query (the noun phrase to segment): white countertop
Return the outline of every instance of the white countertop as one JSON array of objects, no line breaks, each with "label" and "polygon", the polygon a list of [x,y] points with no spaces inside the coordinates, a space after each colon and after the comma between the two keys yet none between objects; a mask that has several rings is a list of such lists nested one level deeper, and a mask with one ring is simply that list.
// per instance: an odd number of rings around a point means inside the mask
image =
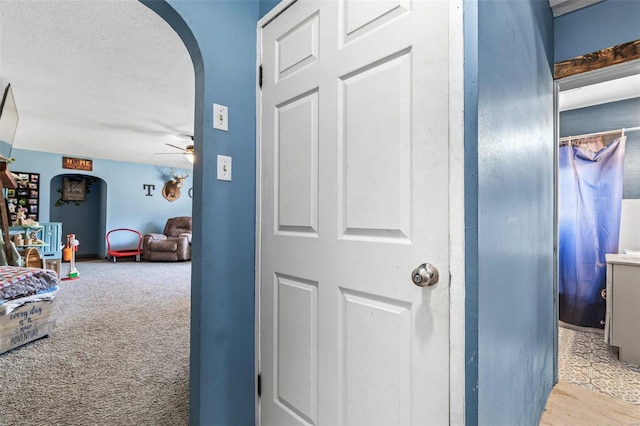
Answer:
[{"label": "white countertop", "polygon": [[624,254],[606,254],[606,262],[614,264],[623,264],[627,265],[640,266],[640,256],[636,255]]}]

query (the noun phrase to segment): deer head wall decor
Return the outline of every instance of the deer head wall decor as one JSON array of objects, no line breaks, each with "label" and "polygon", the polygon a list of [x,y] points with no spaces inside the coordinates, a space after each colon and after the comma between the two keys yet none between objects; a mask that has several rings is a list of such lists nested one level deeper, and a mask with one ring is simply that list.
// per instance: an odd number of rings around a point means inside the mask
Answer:
[{"label": "deer head wall decor", "polygon": [[171,174],[173,178],[167,181],[164,186],[162,190],[162,194],[164,198],[170,202],[172,202],[180,198],[181,193],[180,189],[182,186],[185,179],[189,177],[189,173],[183,176],[179,176],[175,174],[175,169],[172,169]]}]

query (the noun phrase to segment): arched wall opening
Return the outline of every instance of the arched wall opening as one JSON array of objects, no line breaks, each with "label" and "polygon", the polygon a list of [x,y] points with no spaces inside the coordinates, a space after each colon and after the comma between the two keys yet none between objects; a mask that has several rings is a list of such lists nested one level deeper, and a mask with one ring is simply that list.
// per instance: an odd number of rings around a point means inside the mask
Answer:
[{"label": "arched wall opening", "polygon": [[66,240],[65,236],[71,233],[75,234],[77,239],[80,243],[76,254],[76,258],[103,258],[106,254],[104,246],[104,240],[106,224],[106,203],[107,183],[99,177],[75,173],[73,174],[60,174],[53,177],[50,181],[50,192],[51,196],[49,210],[50,222],[62,222],[63,244]]},{"label": "arched wall opening", "polygon": [[[256,25],[259,13],[259,1],[231,1],[197,2],[139,0],[165,20],[178,34],[190,53],[195,72],[195,97],[194,142],[196,160],[194,165],[192,214],[193,222],[191,302],[190,387],[190,424],[254,424],[256,419],[255,292],[256,132]],[[218,154],[233,157],[233,177],[231,182],[217,181],[216,162]],[[229,126],[228,132],[213,129],[213,103],[228,106]]]}]

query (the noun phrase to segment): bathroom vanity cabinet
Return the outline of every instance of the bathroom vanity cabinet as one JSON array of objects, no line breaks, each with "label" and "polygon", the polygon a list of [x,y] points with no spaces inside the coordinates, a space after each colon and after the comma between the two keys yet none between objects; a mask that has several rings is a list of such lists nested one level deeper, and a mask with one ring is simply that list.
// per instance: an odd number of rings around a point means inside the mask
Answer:
[{"label": "bathroom vanity cabinet", "polygon": [[606,254],[607,265],[606,280],[606,317],[604,339],[608,344],[619,347],[619,360],[640,366],[640,327],[638,327],[640,320],[640,256],[619,254]]}]

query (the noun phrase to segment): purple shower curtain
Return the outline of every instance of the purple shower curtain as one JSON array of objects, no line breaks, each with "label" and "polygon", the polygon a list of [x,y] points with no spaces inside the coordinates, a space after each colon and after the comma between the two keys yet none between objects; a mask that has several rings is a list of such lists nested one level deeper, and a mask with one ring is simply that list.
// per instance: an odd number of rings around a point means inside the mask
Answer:
[{"label": "purple shower curtain", "polygon": [[559,154],[558,198],[559,240],[559,316],[561,321],[580,326],[596,328],[603,328],[606,308],[605,301],[600,294],[606,283],[606,266],[605,253],[617,253],[618,249],[623,179],[623,164],[626,136],[613,141],[605,147],[595,152],[588,150],[586,146],[561,146]]}]

